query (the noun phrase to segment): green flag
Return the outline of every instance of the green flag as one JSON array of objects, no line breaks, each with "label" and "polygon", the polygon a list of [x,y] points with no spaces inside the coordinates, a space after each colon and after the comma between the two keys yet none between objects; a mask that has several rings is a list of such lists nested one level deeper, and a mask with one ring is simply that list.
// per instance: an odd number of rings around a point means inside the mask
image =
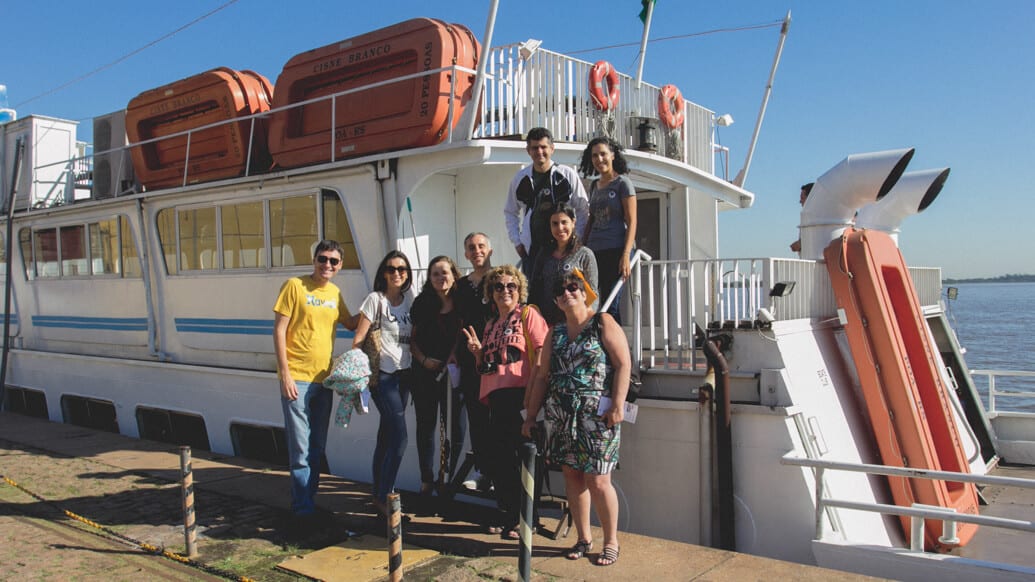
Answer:
[{"label": "green flag", "polygon": [[641,0],[642,6],[641,12],[639,14],[639,19],[645,24],[650,3],[651,4],[656,3],[656,0]]}]

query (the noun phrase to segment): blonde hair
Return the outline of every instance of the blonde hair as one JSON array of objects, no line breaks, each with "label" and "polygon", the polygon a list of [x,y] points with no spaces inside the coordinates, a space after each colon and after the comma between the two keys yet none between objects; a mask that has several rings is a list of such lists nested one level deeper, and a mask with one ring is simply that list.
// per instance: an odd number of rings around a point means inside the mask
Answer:
[{"label": "blonde hair", "polygon": [[493,287],[499,280],[502,276],[510,276],[517,282],[519,302],[523,304],[527,302],[528,298],[528,283],[524,274],[516,267],[512,265],[504,265],[493,268],[486,277],[485,292],[485,297],[491,306],[495,306],[493,295]]}]

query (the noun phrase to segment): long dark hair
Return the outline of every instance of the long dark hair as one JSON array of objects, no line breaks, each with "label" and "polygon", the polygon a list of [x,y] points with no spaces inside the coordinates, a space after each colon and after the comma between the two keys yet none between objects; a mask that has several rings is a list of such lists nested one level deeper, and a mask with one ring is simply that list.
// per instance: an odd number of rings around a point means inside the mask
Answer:
[{"label": "long dark hair", "polygon": [[442,302],[432,285],[431,278],[431,270],[438,262],[447,262],[454,278],[452,287],[449,292],[451,294],[455,289],[460,276],[458,267],[451,257],[444,255],[440,255],[431,259],[427,268],[427,277],[423,285],[419,294],[415,299],[410,313],[437,313],[442,307]]},{"label": "long dark hair", "polygon": [[[550,212],[549,216],[551,221],[553,216],[559,213],[563,213],[569,217],[573,223],[573,227],[569,244],[565,252],[566,256],[571,254],[580,248],[583,244],[576,233],[577,227],[575,208],[566,202],[561,202],[554,205]],[[551,231],[551,237],[549,243],[551,247],[556,249],[558,245],[557,241],[552,236],[552,228]]]},{"label": "long dark hair", "polygon": [[401,288],[402,293],[408,291],[412,284],[412,271],[409,260],[403,252],[396,250],[391,250],[381,261],[377,269],[374,281],[374,290],[382,293],[387,290],[387,284],[384,277],[385,269],[389,260],[397,258],[401,258],[405,263],[407,271],[406,279]]},{"label": "long dark hair", "polygon": [[596,170],[593,164],[592,157],[592,151],[596,144],[606,144],[613,154],[614,158],[613,163],[613,168],[616,174],[623,175],[629,173],[628,163],[624,155],[624,147],[619,143],[611,138],[603,137],[598,137],[591,140],[587,145],[583,152],[579,167],[580,174],[584,177],[588,177],[596,175]]}]

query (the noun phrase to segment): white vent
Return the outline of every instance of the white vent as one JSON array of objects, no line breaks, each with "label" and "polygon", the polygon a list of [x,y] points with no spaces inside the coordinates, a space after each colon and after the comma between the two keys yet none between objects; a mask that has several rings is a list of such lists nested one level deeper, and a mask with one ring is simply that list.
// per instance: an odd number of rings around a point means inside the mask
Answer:
[{"label": "white vent", "polygon": [[127,141],[125,126],[126,110],[120,110],[107,115],[96,117],[93,121],[94,158],[93,173],[92,198],[99,199],[114,197],[134,190],[135,180],[129,150],[125,148]]}]

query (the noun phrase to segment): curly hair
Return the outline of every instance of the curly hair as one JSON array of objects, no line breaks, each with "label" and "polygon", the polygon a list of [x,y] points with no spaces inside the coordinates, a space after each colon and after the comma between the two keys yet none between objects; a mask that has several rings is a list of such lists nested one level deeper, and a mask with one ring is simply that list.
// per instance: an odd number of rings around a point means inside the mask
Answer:
[{"label": "curly hair", "polygon": [[584,177],[589,177],[597,174],[592,158],[593,149],[596,145],[603,144],[607,145],[614,157],[612,165],[615,173],[619,175],[623,175],[629,173],[628,163],[624,155],[624,147],[616,141],[607,137],[598,137],[591,140],[587,145],[583,152],[579,166],[579,172]]},{"label": "curly hair", "polygon": [[528,283],[526,277],[517,267],[508,264],[493,268],[488,274],[485,279],[485,298],[495,311],[495,302],[493,296],[493,287],[499,280],[503,276],[510,276],[518,283],[518,291],[519,303],[525,304],[528,299]]}]

